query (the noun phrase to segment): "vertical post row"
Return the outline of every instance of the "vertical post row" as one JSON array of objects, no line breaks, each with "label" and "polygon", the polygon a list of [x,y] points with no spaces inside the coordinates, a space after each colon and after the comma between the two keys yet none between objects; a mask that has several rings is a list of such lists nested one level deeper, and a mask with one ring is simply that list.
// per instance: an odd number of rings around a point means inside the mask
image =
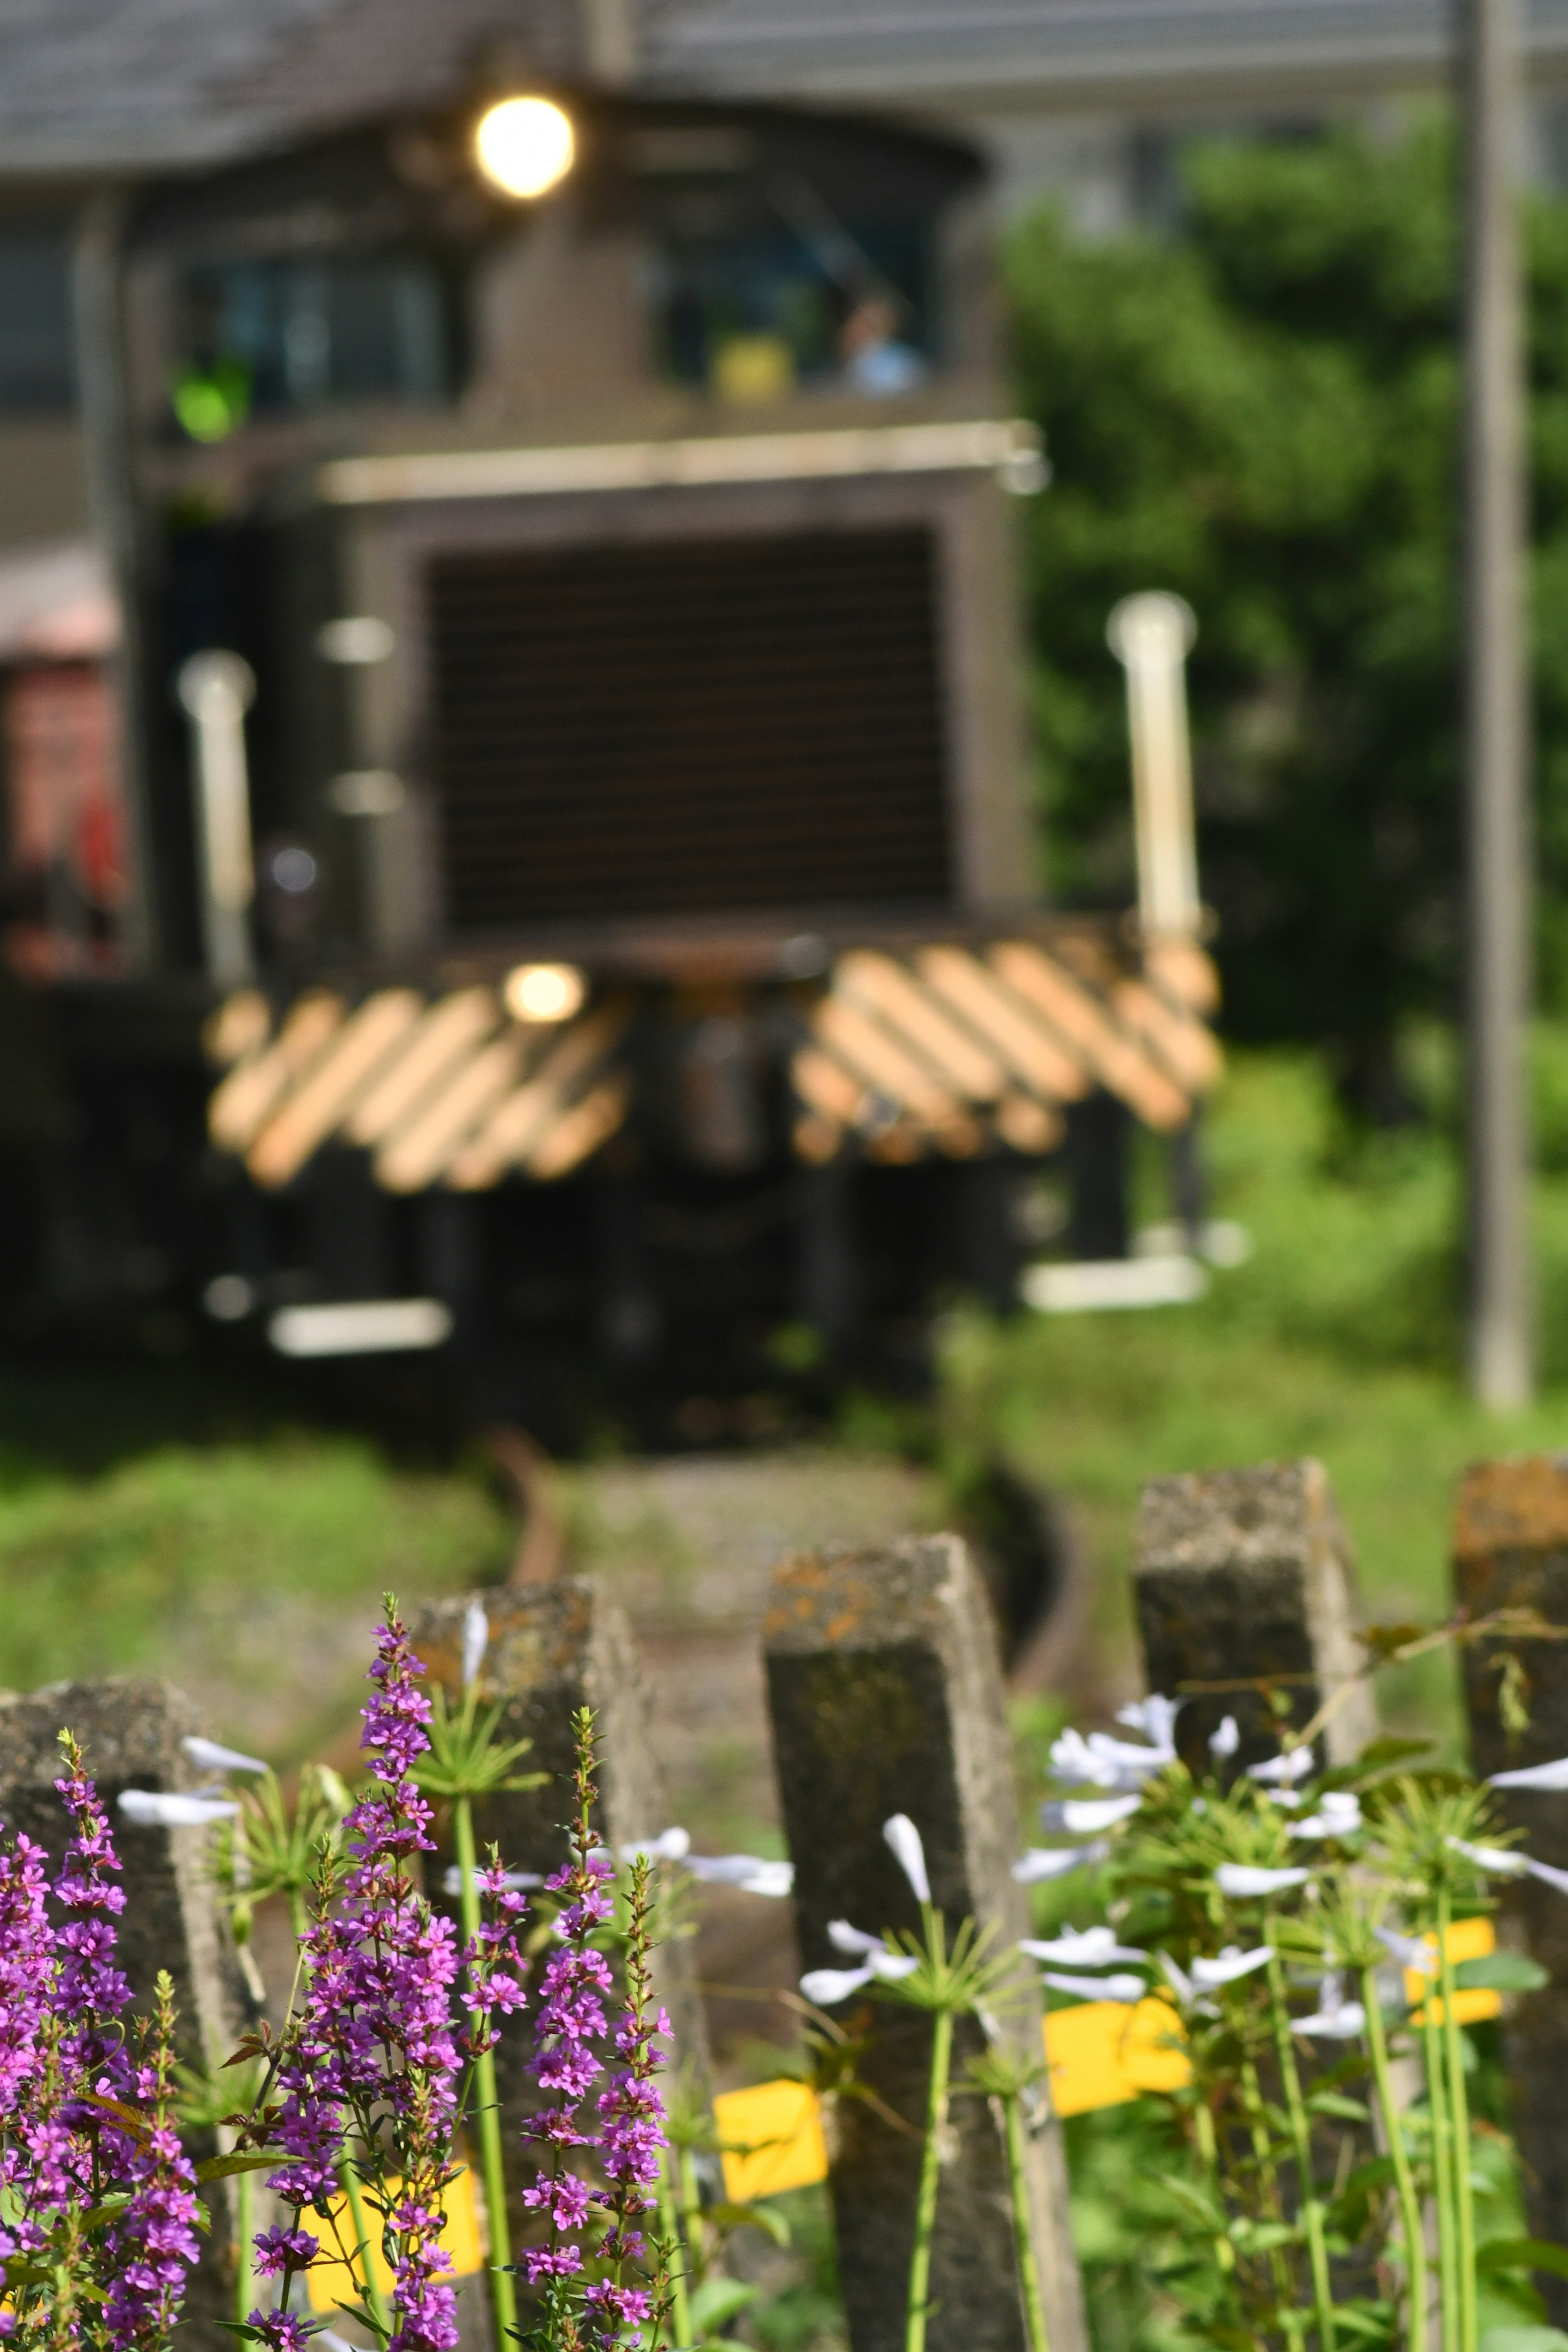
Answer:
[{"label": "vertical post row", "polygon": [[[1289,1721],[1300,1730],[1328,1698],[1353,1679],[1360,1658],[1352,1630],[1353,1563],[1322,1465],[1303,1461],[1157,1479],[1142,1489],[1133,1586],[1150,1689],[1175,1697],[1192,1685],[1270,1683],[1290,1700]],[[1242,1736],[1238,1763],[1259,1761],[1278,1746],[1275,1720],[1262,1690],[1233,1687],[1193,1692],[1177,1720],[1177,1743],[1185,1759],[1207,1763],[1207,1740],[1227,1713],[1235,1717]],[[1331,1764],[1350,1760],[1375,1733],[1375,1706],[1368,1685],[1351,1689],[1326,1726],[1322,1744]]]},{"label": "vertical post row", "polygon": [[[843,1917],[871,1933],[919,1926],[918,1906],[881,1833],[888,1817],[907,1812],[923,1838],[933,1898],[952,1932],[967,1915],[993,1931],[999,1949],[1027,1931],[1024,1901],[1009,1873],[1019,1845],[1005,1697],[989,1603],[961,1540],[945,1536],[787,1561],[775,1572],[763,1634],[782,1807],[795,1864],[799,1946],[807,1968],[844,1964],[826,1936],[829,1920]],[[874,2035],[858,2064],[861,2078],[912,2130],[898,2131],[867,2101],[838,2101],[831,2178],[844,2298],[854,2352],[893,2352],[902,2340],[931,2036],[930,2021],[918,2012],[879,2004]],[[1021,2352],[1025,2338],[1001,2148],[985,2101],[963,2097],[952,2103],[953,2155],[942,2169],[931,2285],[931,2352]],[[1058,2125],[1048,2113],[1029,2150],[1033,2233],[1052,2352],[1083,2352],[1086,2336]],[[1030,1974],[1019,1982],[1028,2004],[1009,2014],[1006,2029],[1037,2051],[1042,2026]],[[955,2032],[955,2080],[983,2043],[971,2019]]]},{"label": "vertical post row", "polygon": [[[24,1832],[58,1859],[67,1840],[67,1820],[53,1784],[60,1770],[58,1732],[67,1727],[76,1735],[110,1819],[127,1900],[118,1925],[119,1956],[141,2011],[150,2011],[155,1976],[166,1969],[174,1983],[179,2056],[193,2065],[222,2063],[234,2047],[245,2011],[244,1990],[226,1918],[216,1901],[206,1861],[207,1831],[135,1826],[119,1811],[118,1797],[127,1788],[168,1791],[192,1788],[203,1777],[184,1753],[182,1738],[202,1727],[195,1707],[181,1692],[154,1678],[117,1678],[50,1686],[29,1696],[0,1695],[0,1815],[8,1832]],[[234,2340],[220,2323],[232,2317],[234,2214],[227,2182],[203,2189],[213,2220],[186,2296],[181,2340],[202,2352],[220,2352]],[[216,2153],[216,2137],[208,2130],[185,2135],[197,2158]]]},{"label": "vertical post row", "polygon": [[[1510,2003],[1503,2034],[1527,2205],[1532,2231],[1542,2237],[1560,2234],[1568,2190],[1568,2115],[1563,2094],[1568,2076],[1568,1901],[1551,1886],[1529,1880],[1493,1883],[1502,1903],[1501,1932],[1552,1972],[1549,1987]],[[1568,1626],[1568,1455],[1539,1455],[1478,1464],[1462,1480],[1455,1513],[1454,1559],[1457,1601],[1476,1618],[1503,1608],[1529,1609],[1552,1626]],[[1479,1775],[1557,1759],[1568,1752],[1568,1642],[1511,1637],[1463,1651],[1464,1685],[1475,1769]],[[1568,1797],[1546,1791],[1510,1790],[1498,1792],[1499,1808],[1510,1826],[1522,1831],[1531,1854],[1560,1868],[1568,1867]],[[1523,1671],[1515,1694],[1528,1710],[1529,1726],[1510,1737],[1501,1700],[1503,1670],[1511,1657]],[[1568,2283],[1543,2276],[1541,2283],[1554,2324],[1568,2322]]]},{"label": "vertical post row", "polygon": [[[611,1850],[656,1836],[671,1825],[662,1780],[649,1740],[647,1703],[626,1614],[586,1582],[568,1580],[479,1594],[492,1630],[479,1684],[482,1706],[504,1705],[497,1738],[531,1742],[517,1770],[548,1775],[535,1789],[493,1794],[475,1804],[476,1838],[481,1858],[493,1842],[508,1868],[549,1876],[566,1860],[574,1752],[572,1717],[584,1705],[595,1710],[598,1735],[598,1832]],[[674,2028],[676,2063],[704,2090],[709,2074],[707,2040],[689,1937],[661,1943],[655,1952],[655,1986]],[[513,2232],[522,2226],[520,2127],[541,2099],[523,2068],[524,2037],[503,2026],[496,2061]],[[464,1599],[425,1609],[412,1628],[415,1650],[453,1702],[460,1696]],[[447,1844],[439,1857],[443,1866],[453,1859]]]}]

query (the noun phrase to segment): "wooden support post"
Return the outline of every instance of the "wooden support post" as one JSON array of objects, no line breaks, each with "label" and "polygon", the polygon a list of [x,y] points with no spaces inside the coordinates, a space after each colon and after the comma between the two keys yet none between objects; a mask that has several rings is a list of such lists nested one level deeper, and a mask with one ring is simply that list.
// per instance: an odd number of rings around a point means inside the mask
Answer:
[{"label": "wooden support post", "polygon": [[[1144,1486],[1140,1511],[1134,1580],[1137,1612],[1150,1689],[1173,1697],[1192,1693],[1177,1721],[1177,1745],[1187,1760],[1207,1764],[1207,1739],[1228,1713],[1236,1717],[1242,1738],[1237,1761],[1243,1766],[1275,1753],[1279,1741],[1262,1685],[1268,1683],[1289,1700],[1289,1721],[1299,1729],[1354,1675],[1360,1658],[1352,1630],[1353,1564],[1326,1473],[1315,1460],[1157,1479]],[[1328,1724],[1321,1746],[1331,1764],[1350,1760],[1375,1733],[1375,1706],[1368,1685],[1349,1693]]]},{"label": "wooden support post", "polygon": [[[117,1920],[118,1955],[141,2011],[150,2012],[156,1973],[169,1971],[178,2009],[177,2044],[183,2062],[220,2065],[235,2046],[246,2010],[245,1989],[226,1916],[216,1901],[207,1862],[207,1830],[136,1826],[118,1809],[122,1790],[182,1790],[208,1779],[184,1754],[181,1740],[204,1727],[192,1703],[173,1686],[149,1677],[55,1685],[30,1695],[0,1694],[0,1816],[8,1833],[24,1832],[58,1859],[67,1842],[69,1824],[53,1784],[60,1773],[59,1730],[74,1732],[111,1825],[127,1905]],[[201,2191],[213,2217],[185,2301],[180,2340],[194,2352],[227,2352],[234,2340],[221,2323],[233,2317],[234,2211],[229,2183],[221,2181]],[[199,2159],[217,2152],[213,2132],[187,2133],[187,2146]]]},{"label": "wooden support post", "polygon": [[[1005,1698],[989,1604],[962,1541],[945,1536],[785,1561],[775,1574],[763,1634],[783,1812],[795,1862],[799,1947],[807,1968],[844,1963],[828,1940],[828,1921],[842,1917],[871,1932],[919,1926],[918,1906],[881,1834],[887,1818],[907,1812],[923,1837],[933,1898],[953,1930],[967,1915],[993,1929],[1001,1948],[1027,1931],[1025,1902],[1009,1872],[1019,1844]],[[859,2064],[863,2079],[912,2130],[899,2132],[865,2101],[838,2101],[830,2139],[841,2282],[853,2352],[894,2352],[902,2341],[931,2037],[930,2021],[915,2011],[878,2005],[874,2037]],[[942,2170],[931,2280],[930,2352],[1022,2352],[1025,2337],[999,2136],[984,2100],[963,2097],[952,2105],[953,2156]],[[1047,2113],[1029,2147],[1033,2237],[1052,2352],[1083,2352],[1086,2333],[1058,2124]],[[1019,1979],[1023,2001],[1005,2027],[1037,2050],[1042,2024],[1030,1971]],[[972,2019],[955,2033],[955,2080],[983,2044]]]},{"label": "wooden support post", "polygon": [[[481,1860],[492,1842],[509,1868],[549,1876],[566,1861],[574,1759],[573,1715],[584,1705],[595,1709],[598,1734],[598,1831],[612,1851],[658,1835],[672,1825],[660,1772],[650,1743],[647,1703],[630,1627],[623,1612],[584,1581],[564,1579],[546,1584],[505,1589],[479,1595],[490,1624],[490,1640],[480,1672],[480,1704],[505,1703],[497,1738],[532,1743],[517,1770],[550,1776],[535,1789],[497,1794],[474,1804],[476,1840]],[[660,1944],[655,1954],[655,1988],[673,2023],[675,2064],[705,2088],[710,2070],[706,2033],[690,1937]],[[521,2122],[543,2101],[525,2070],[526,2035],[503,2024],[496,2058],[514,2244],[522,2227]],[[438,1603],[422,1612],[413,1626],[414,1648],[454,1703],[460,1697],[464,1621],[468,1600]],[[449,1826],[437,1822],[442,1847],[434,1879],[452,1864]]]},{"label": "wooden support post", "polygon": [[[1568,2191],[1568,2116],[1562,2091],[1568,2075],[1568,1901],[1553,1888],[1530,1879],[1491,1882],[1502,1906],[1500,1935],[1550,1969],[1550,1986],[1510,2003],[1503,2034],[1531,2229],[1539,2236],[1560,2235]],[[1531,1610],[1552,1625],[1568,1626],[1568,1454],[1491,1461],[1473,1466],[1461,1484],[1455,1514],[1454,1559],[1457,1600],[1475,1617],[1506,1607]],[[1475,1769],[1480,1774],[1554,1760],[1568,1753],[1568,1642],[1509,1639],[1465,1647],[1464,1683]],[[1512,1789],[1498,1792],[1499,1808],[1509,1825],[1522,1831],[1531,1854],[1559,1868],[1568,1868],[1568,1801],[1561,1794]],[[1510,1737],[1500,1701],[1503,1670],[1511,1657],[1525,1676],[1515,1693],[1528,1709],[1529,1726]],[[1568,2283],[1542,2275],[1539,2282],[1554,2325],[1568,2325]]]}]

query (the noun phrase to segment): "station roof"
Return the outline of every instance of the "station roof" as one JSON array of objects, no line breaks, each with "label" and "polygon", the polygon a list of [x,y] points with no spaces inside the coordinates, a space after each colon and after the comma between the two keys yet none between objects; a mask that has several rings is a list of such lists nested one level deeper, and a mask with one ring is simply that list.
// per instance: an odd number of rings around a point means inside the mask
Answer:
[{"label": "station roof", "polygon": [[[645,87],[665,92],[922,108],[948,116],[967,107],[1006,103],[1036,111],[1295,101],[1436,79],[1450,38],[1448,0],[637,0]],[[435,102],[460,91],[486,46],[516,39],[543,71],[569,75],[577,47],[576,0],[0,0],[0,178],[130,173],[231,160],[364,114]],[[1568,0],[1531,0],[1530,37],[1537,66],[1568,72]]]}]

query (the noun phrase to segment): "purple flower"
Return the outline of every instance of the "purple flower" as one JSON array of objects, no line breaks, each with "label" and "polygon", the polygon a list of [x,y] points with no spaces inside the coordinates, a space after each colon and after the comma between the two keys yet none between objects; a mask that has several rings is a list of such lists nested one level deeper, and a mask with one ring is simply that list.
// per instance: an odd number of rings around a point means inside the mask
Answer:
[{"label": "purple flower", "polygon": [[288,2231],[279,2223],[257,2235],[254,2241],[256,2271],[263,2277],[275,2276],[290,2264],[297,2268],[307,2267],[320,2251],[318,2238],[304,2230]]}]

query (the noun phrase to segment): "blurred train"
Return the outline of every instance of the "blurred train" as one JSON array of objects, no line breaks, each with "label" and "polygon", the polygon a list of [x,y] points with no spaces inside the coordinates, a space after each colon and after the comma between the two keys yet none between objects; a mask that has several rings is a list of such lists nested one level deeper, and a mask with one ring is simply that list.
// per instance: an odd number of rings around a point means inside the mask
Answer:
[{"label": "blurred train", "polygon": [[2,1311],[11,1337],[419,1365],[478,1404],[561,1437],[615,1398],[701,1437],[763,1423],[792,1381],[917,1376],[933,1306],[965,1288],[1005,1311],[1042,1240],[1091,1262],[1127,1254],[1129,1135],[1138,1123],[1183,1143],[1215,1071],[1212,974],[1191,921],[1050,915],[1038,904],[1011,531],[1013,500],[1046,478],[1037,436],[1005,411],[980,166],[954,142],[869,121],[518,87],[500,69],[459,105],[360,124],[241,165],[144,184],[79,260],[82,391],[107,576],[0,564],[6,957],[0,1162],[10,1233]]}]

